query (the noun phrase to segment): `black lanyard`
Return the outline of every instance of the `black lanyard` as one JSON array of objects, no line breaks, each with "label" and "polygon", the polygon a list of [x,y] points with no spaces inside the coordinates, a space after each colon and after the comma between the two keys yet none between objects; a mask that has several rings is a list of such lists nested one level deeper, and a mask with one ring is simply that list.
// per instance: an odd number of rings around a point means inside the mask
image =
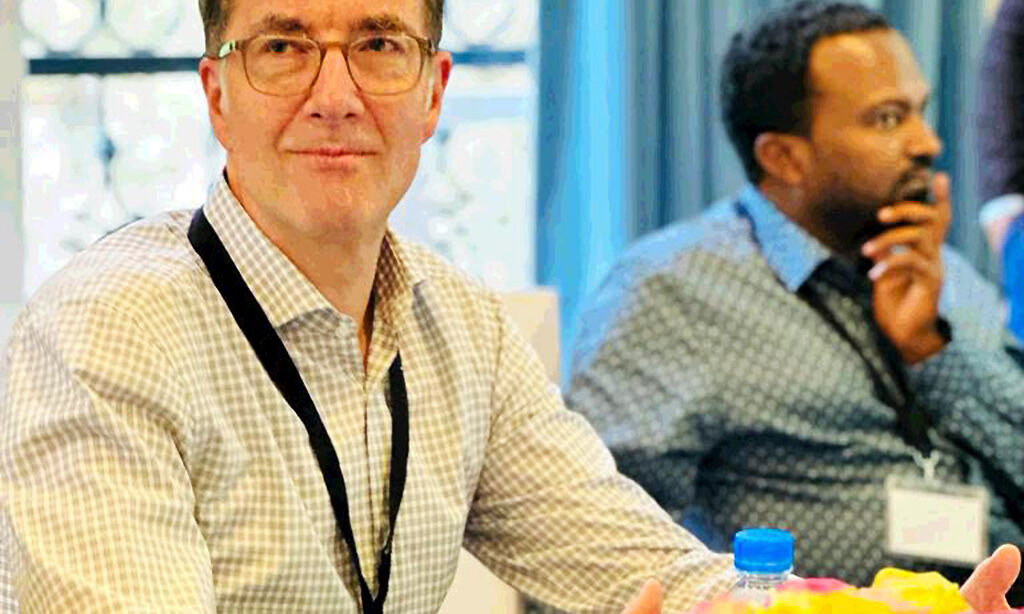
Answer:
[{"label": "black lanyard", "polygon": [[928,416],[915,401],[914,396],[907,382],[898,351],[876,332],[875,337],[884,362],[898,389],[899,395],[895,395],[876,368],[874,364],[830,310],[820,295],[812,286],[812,282],[805,282],[798,293],[822,318],[854,351],[861,359],[870,374],[877,398],[894,409],[897,413],[898,428],[903,439],[926,458],[931,454],[933,448],[929,434],[931,426]]},{"label": "black lanyard", "polygon": [[407,392],[399,354],[389,368],[390,402],[392,421],[392,445],[389,492],[389,533],[379,554],[378,577],[379,585],[378,594],[374,597],[363,574],[351,523],[345,482],[337,454],[313,401],[285,347],[204,214],[201,207],[193,217],[188,233],[190,242],[207,267],[213,282],[268,375],[307,429],[310,444],[319,464],[338,526],[348,547],[351,562],[359,582],[363,614],[381,614],[388,593],[394,532],[405,485],[408,455],[409,422]]},{"label": "black lanyard", "polygon": [[[902,395],[902,401],[891,394],[888,387],[865,353],[827,307],[819,293],[814,290],[809,283],[805,283],[798,293],[859,356],[870,373],[877,397],[897,411],[900,434],[907,443],[912,446],[922,455],[922,459],[914,459],[919,463],[931,454],[933,447],[929,433],[933,426],[929,417],[914,400],[912,392],[909,388],[898,352],[888,341],[876,335],[882,356]],[[953,440],[971,457],[977,460],[986,478],[987,486],[1001,496],[1010,519],[1019,527],[1024,527],[1024,509],[1021,505],[1022,493],[1015,480],[998,464],[991,459],[985,448],[980,448],[961,436]]]}]

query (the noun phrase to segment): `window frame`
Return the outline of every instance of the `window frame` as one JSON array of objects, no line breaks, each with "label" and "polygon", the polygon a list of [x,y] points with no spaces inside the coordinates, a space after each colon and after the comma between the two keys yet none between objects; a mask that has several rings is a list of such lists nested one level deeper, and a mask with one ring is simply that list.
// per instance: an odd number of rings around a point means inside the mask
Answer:
[{"label": "window frame", "polygon": [[[87,74],[99,76],[106,76],[128,74],[153,74],[173,72],[194,72],[201,58],[188,56],[170,57],[144,56],[139,55],[120,57],[82,57],[54,56],[29,59],[27,76],[48,75],[63,75],[67,76]],[[507,50],[474,49],[470,50],[452,52],[455,64],[470,66],[495,66],[523,64],[527,62],[527,52],[523,50]]]}]

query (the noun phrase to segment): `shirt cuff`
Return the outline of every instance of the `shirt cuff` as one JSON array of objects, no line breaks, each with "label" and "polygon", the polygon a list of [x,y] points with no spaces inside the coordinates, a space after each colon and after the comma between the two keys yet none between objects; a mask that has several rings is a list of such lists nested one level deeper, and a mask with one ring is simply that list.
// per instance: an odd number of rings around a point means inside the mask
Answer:
[{"label": "shirt cuff", "polygon": [[919,394],[927,396],[948,394],[949,388],[958,388],[963,384],[952,380],[968,378],[973,379],[969,356],[970,350],[956,340],[948,320],[940,316],[937,321],[938,332],[947,340],[946,346],[940,351],[921,362],[907,368],[908,379],[912,390]]},{"label": "shirt cuff", "polygon": [[951,398],[989,396],[994,385],[997,390],[1006,383],[1007,374],[1015,374],[1019,372],[1013,359],[1001,352],[982,351],[968,343],[953,336],[945,348],[922,362],[907,369],[908,382],[913,393],[923,400],[935,402],[939,407],[949,403]]}]

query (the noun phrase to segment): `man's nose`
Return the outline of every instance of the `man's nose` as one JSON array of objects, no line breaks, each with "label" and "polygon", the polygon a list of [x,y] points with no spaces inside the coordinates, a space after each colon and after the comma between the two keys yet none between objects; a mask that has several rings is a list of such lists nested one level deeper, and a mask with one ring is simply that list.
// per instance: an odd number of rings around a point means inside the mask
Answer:
[{"label": "man's nose", "polygon": [[940,155],[943,149],[943,145],[941,140],[926,120],[922,117],[918,116],[916,129],[914,134],[908,144],[909,149],[908,153],[910,157],[934,159]]},{"label": "man's nose", "polygon": [[365,110],[360,90],[352,78],[344,55],[339,48],[331,48],[325,52],[319,74],[311,87],[308,103],[310,114],[326,118],[338,118],[360,113]]}]

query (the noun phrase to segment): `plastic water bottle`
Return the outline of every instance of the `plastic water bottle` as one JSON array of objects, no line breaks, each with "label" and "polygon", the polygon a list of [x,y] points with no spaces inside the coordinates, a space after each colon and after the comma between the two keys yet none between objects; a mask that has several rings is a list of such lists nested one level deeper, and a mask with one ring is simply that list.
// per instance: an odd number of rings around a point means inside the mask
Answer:
[{"label": "plastic water bottle", "polygon": [[737,532],[733,541],[734,564],[739,577],[737,582],[730,594],[733,599],[761,606],[768,606],[775,588],[789,579],[793,562],[793,537],[785,530],[770,528],[752,528]]}]

